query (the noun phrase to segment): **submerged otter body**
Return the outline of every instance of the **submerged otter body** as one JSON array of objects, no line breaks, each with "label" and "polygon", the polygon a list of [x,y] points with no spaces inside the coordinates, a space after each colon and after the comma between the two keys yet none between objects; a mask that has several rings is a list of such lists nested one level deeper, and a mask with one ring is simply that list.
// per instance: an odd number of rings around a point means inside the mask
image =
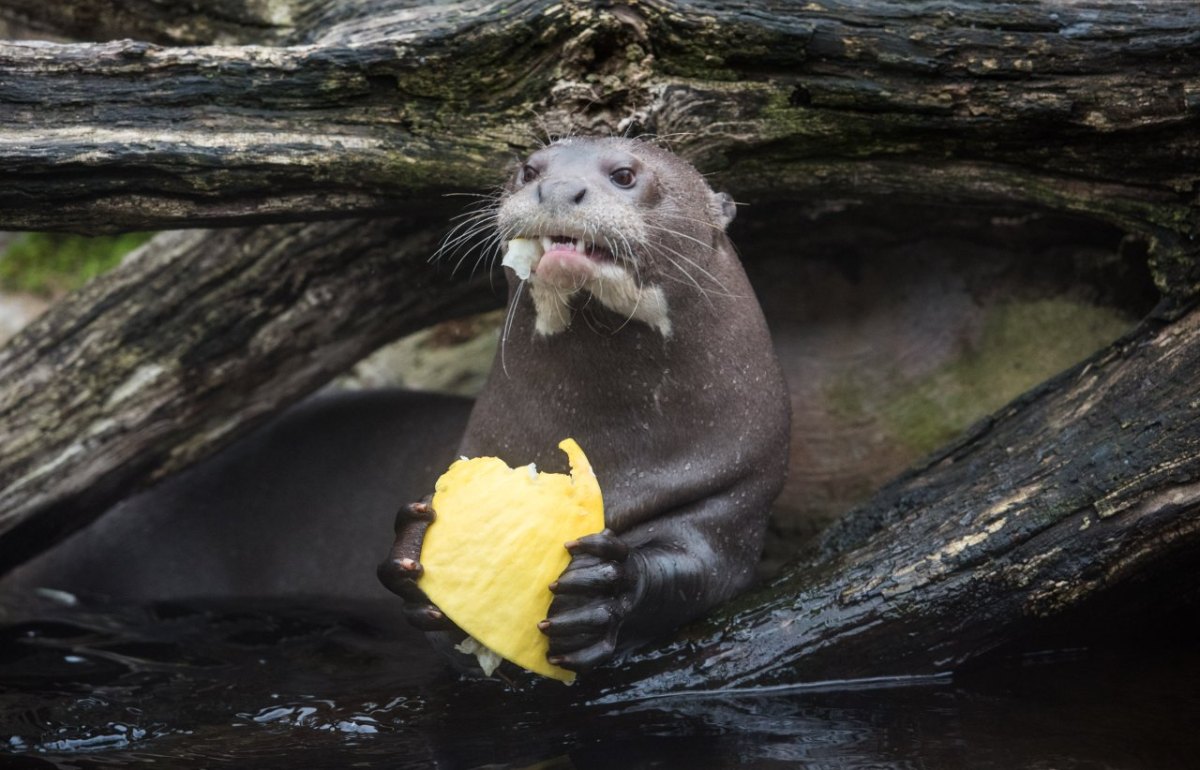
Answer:
[{"label": "submerged otter body", "polygon": [[99,598],[133,602],[172,600],[251,599],[331,600],[342,606],[352,600],[377,603],[375,614],[391,615],[395,598],[381,587],[373,574],[398,501],[431,484],[454,457],[454,442],[463,431],[471,405],[468,399],[392,390],[322,394],[293,407],[214,456],[115,506],[92,524],[8,574],[0,582],[0,610],[7,595],[45,588],[73,593],[85,601]]},{"label": "submerged otter body", "polygon": [[[550,638],[550,660],[578,671],[605,661],[619,649],[642,642],[696,617],[749,585],[763,544],[769,505],[782,487],[787,461],[790,406],[762,313],[724,230],[734,212],[729,197],[714,193],[692,166],[655,145],[635,140],[572,138],[539,150],[515,171],[496,213],[501,238],[528,252],[523,260],[508,257],[509,319],[490,377],[472,412],[459,452],[466,456],[497,455],[513,466],[532,462],[544,470],[566,470],[556,443],[571,435],[587,450],[605,495],[606,533],[571,544],[572,562],[554,587],[556,598],[542,627]],[[414,594],[400,579],[418,573],[419,543],[402,515],[393,557],[380,568],[384,582],[411,600]]]}]

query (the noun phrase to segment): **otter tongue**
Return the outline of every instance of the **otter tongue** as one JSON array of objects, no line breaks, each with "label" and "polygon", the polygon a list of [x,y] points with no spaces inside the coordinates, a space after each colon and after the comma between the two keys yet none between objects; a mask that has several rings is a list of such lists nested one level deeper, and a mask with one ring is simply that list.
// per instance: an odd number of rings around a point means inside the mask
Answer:
[{"label": "otter tongue", "polygon": [[542,254],[542,245],[536,240],[520,238],[516,238],[509,241],[507,250],[502,260],[502,265],[512,269],[520,280],[528,279],[534,266]]}]

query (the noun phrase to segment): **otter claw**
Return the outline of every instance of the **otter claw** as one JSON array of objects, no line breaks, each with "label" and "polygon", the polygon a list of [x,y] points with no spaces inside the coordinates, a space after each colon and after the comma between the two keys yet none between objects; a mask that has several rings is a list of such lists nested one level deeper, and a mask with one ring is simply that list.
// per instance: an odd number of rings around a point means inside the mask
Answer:
[{"label": "otter claw", "polygon": [[424,594],[416,585],[416,581],[423,573],[423,566],[417,561],[406,558],[390,558],[383,561],[376,570],[378,578],[384,587],[408,601],[420,600],[429,601],[424,598]]},{"label": "otter claw", "polygon": [[423,574],[423,566],[417,561],[413,559],[405,557],[397,560],[395,565],[397,569],[404,573],[411,579],[419,579]]},{"label": "otter claw", "polygon": [[436,519],[435,512],[429,504],[423,501],[419,501],[404,505],[397,511],[394,524],[395,533],[399,535],[407,528],[415,524],[423,523],[427,525]]},{"label": "otter claw", "polygon": [[578,672],[584,672],[597,667],[612,658],[616,650],[615,641],[611,638],[607,638],[590,646],[565,654],[552,654],[547,657],[548,661],[554,665]]},{"label": "otter claw", "polygon": [[601,559],[620,563],[625,561],[628,556],[628,547],[611,529],[607,528],[600,532],[564,543],[565,547],[572,555],[585,554],[595,556]]},{"label": "otter claw", "polygon": [[454,625],[442,612],[432,605],[424,605],[405,609],[405,616],[409,624],[422,631],[444,631],[454,629]]}]

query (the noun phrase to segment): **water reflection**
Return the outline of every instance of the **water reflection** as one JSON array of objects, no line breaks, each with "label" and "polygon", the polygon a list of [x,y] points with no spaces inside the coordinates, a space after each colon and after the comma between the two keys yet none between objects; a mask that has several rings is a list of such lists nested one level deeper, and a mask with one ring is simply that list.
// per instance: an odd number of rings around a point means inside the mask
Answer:
[{"label": "water reflection", "polygon": [[536,688],[533,693],[511,693],[498,683],[463,683],[444,671],[419,637],[380,619],[381,608],[242,606],[74,607],[52,601],[6,607],[6,621],[0,629],[0,749],[3,767],[69,768],[155,766],[179,767],[596,768],[907,768],[929,770],[956,768],[1191,768],[1200,744],[1192,724],[1200,709],[1195,686],[1200,665],[1186,650],[1142,659],[1085,651],[1015,659],[978,673],[920,686],[725,694],[604,704],[577,703],[568,688]]}]

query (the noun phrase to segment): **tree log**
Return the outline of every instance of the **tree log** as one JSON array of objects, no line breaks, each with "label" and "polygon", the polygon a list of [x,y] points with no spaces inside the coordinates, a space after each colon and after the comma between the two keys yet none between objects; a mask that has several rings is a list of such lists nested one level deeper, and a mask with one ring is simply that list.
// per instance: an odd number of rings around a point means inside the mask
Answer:
[{"label": "tree log", "polygon": [[648,130],[665,136],[742,197],[760,193],[816,196],[905,194],[919,199],[1031,203],[1094,215],[1149,236],[1160,268],[1195,290],[1195,198],[1200,118],[1200,10],[1188,3],[1106,2],[1102,12],[1073,3],[832,3],[818,7],[768,0],[731,7],[707,1],[627,5],[542,1],[419,7],[346,19],[329,10],[304,45],[281,48],[237,47],[162,48],[138,42],[66,45],[17,43],[0,46],[0,159],[8,180],[0,192],[0,227],[106,230],[242,223],[378,212],[442,186],[488,187],[513,150],[534,144],[528,125],[535,114],[546,131]]},{"label": "tree log", "polygon": [[[1171,325],[1148,324],[1104,352],[1019,399],[885,489],[834,527],[811,563],[799,562],[765,590],[741,599],[712,620],[680,636],[672,646],[633,662],[598,697],[619,698],[840,679],[945,673],[1106,592],[1135,581],[1166,560],[1190,565],[1200,553],[1200,403],[1193,386],[1200,378],[1200,311],[1195,310]],[[1181,596],[1200,597],[1200,583],[1186,566],[1171,576],[1170,591]]]},{"label": "tree log", "polygon": [[387,341],[438,319],[497,304],[482,275],[470,282],[428,262],[439,231],[423,228],[417,213],[406,218],[160,235],[122,265],[59,303],[0,350],[0,497],[0,574],[86,524],[120,498],[200,458],[321,385]]},{"label": "tree log", "polygon": [[29,29],[77,40],[95,41],[128,38],[167,45],[199,45],[217,43],[260,43],[283,42],[295,35],[295,19],[314,3],[253,0],[215,0],[202,4],[187,4],[148,0],[73,0],[66,2],[47,3],[36,0],[3,0],[0,4],[0,18]]}]

